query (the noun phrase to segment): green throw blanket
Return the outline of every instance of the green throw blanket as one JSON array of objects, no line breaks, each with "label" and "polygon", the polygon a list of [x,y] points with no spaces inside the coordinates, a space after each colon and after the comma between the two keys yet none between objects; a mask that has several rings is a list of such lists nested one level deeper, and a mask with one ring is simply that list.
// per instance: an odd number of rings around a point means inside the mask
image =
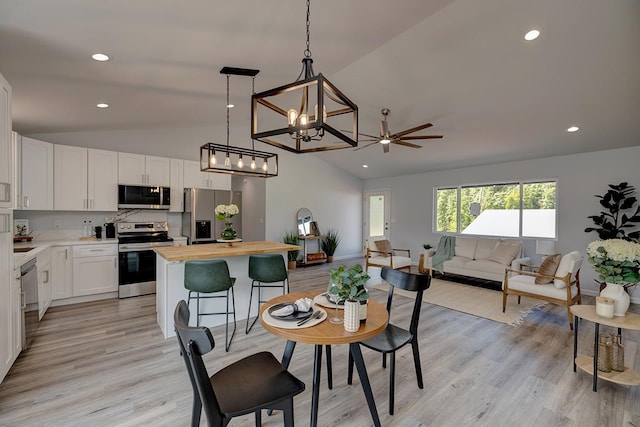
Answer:
[{"label": "green throw blanket", "polygon": [[452,258],[455,254],[455,236],[443,235],[440,240],[435,254],[431,259],[432,269],[442,272],[443,266],[443,262]]}]

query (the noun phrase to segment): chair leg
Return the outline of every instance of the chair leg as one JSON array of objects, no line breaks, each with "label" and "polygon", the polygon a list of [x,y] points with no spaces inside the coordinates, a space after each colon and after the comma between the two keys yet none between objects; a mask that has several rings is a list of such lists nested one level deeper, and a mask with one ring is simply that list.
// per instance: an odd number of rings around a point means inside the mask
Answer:
[{"label": "chair leg", "polygon": [[423,380],[421,366],[419,351],[418,343],[416,337],[414,337],[412,342],[412,346],[414,362],[418,387],[419,389],[423,389]]},{"label": "chair leg", "polygon": [[[234,290],[232,286],[231,288],[227,290],[226,307],[226,314],[225,337],[225,348],[226,352],[228,352],[233,338],[236,330],[236,325],[235,300]],[[232,302],[233,312],[232,310],[234,325],[230,338],[228,335],[229,321],[228,317],[229,315],[229,291],[231,291]]]},{"label": "chair leg", "polygon": [[[252,305],[254,285],[255,281],[252,281],[250,292],[250,296],[248,308],[248,312],[245,330],[245,333],[248,334],[252,327],[255,322],[256,321],[250,322],[251,318],[251,305]],[[259,311],[259,302],[258,304],[258,313]]]},{"label": "chair leg", "polygon": [[286,401],[287,402],[283,402],[283,408],[284,426],[287,427],[294,427],[294,413],[293,398],[291,398]]},{"label": "chair leg", "polygon": [[518,304],[522,303],[521,302],[521,297],[519,294],[518,299]]},{"label": "chair leg", "polygon": [[390,383],[389,388],[389,414],[394,416],[394,403],[395,381],[395,351],[390,353],[390,366],[391,364],[389,378]]},{"label": "chair leg", "polygon": [[255,423],[256,427],[260,427],[262,425],[261,420],[261,409],[257,409],[259,410],[256,410],[254,414],[255,414]]},{"label": "chair leg", "polygon": [[199,311],[200,305],[200,295],[198,291],[196,294],[197,309],[196,312],[196,326],[200,327],[198,326],[200,326],[199,320],[200,322],[200,309]]},{"label": "chair leg", "polygon": [[327,371],[327,375],[328,389],[332,390],[332,363],[331,350],[331,346],[329,345],[325,345],[326,356],[327,360],[326,359]]},{"label": "chair leg", "polygon": [[386,353],[382,353],[382,367],[385,368],[386,368],[387,363],[386,362],[387,358],[386,360]]},{"label": "chair leg", "polygon": [[502,312],[505,313],[506,309],[507,299],[508,293],[507,295],[506,291],[507,290],[503,291],[503,307]]},{"label": "chair leg", "polygon": [[200,424],[201,415],[202,409],[202,405],[199,396],[197,392],[194,392],[194,395],[192,409],[192,414],[191,427],[198,427]]},{"label": "chair leg", "polygon": [[569,322],[570,330],[573,331],[573,316],[570,310],[571,305],[567,305],[567,310],[568,318]]}]

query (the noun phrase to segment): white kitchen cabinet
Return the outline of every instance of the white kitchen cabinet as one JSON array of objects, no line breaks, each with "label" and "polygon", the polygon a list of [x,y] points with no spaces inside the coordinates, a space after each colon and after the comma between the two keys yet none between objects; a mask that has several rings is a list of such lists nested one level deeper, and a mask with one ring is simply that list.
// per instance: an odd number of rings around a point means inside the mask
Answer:
[{"label": "white kitchen cabinet", "polygon": [[0,73],[0,208],[11,208],[13,205],[13,194],[15,190],[13,168],[12,134],[11,136],[12,124],[11,106],[12,92],[11,87]]},{"label": "white kitchen cabinet", "polygon": [[53,188],[53,171],[54,153],[53,144],[26,137],[22,137],[21,146],[21,159],[20,170],[21,184],[19,204],[18,208],[25,210],[53,210],[54,205],[53,200],[54,193]]},{"label": "white kitchen cabinet", "polygon": [[184,161],[181,159],[170,159],[170,189],[171,195],[169,212],[184,212],[184,198],[183,194],[184,188]]},{"label": "white kitchen cabinet", "polygon": [[127,153],[118,153],[118,180],[119,184],[141,185],[159,186],[170,187],[170,159],[161,157],[149,156]]},{"label": "white kitchen cabinet", "polygon": [[64,299],[72,297],[72,276],[73,272],[72,259],[72,250],[71,246],[55,246],[50,249],[51,267],[51,296],[52,300]]},{"label": "white kitchen cabinet", "polygon": [[218,189],[221,190],[231,190],[231,174],[204,172],[200,171],[200,163],[196,161],[190,161],[184,160],[184,188]]},{"label": "white kitchen cabinet", "polygon": [[51,266],[50,248],[46,248],[37,254],[37,263],[36,263],[38,275],[38,304],[39,318],[40,321],[51,304],[52,297],[51,276],[51,271],[50,264]]},{"label": "white kitchen cabinet", "polygon": [[73,279],[72,292],[73,296],[81,296],[90,295],[108,292],[113,292],[118,290],[118,261],[117,257],[118,251],[116,243],[100,245],[79,245],[73,247]]},{"label": "white kitchen cabinet", "polygon": [[56,210],[64,210],[117,211],[118,171],[118,152],[55,144],[54,149],[54,205]]},{"label": "white kitchen cabinet", "polygon": [[[20,350],[21,344],[21,326],[15,322],[21,313],[20,271],[17,269],[17,280],[13,267],[12,220],[12,211],[5,209],[0,209],[0,290],[1,294],[0,299],[0,382],[5,377]],[[16,348],[16,339],[19,343]]]}]

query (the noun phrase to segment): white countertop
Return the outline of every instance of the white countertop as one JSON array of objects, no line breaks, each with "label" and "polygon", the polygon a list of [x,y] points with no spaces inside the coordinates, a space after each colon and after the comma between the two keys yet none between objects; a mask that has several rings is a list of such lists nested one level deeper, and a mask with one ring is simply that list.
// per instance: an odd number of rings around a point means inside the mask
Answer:
[{"label": "white countertop", "polygon": [[27,252],[18,253],[14,253],[14,269],[18,268],[28,261],[34,258],[45,249],[55,246],[89,245],[104,244],[117,244],[119,239],[113,238],[108,239],[104,237],[103,239],[89,240],[74,239],[56,240],[34,240],[30,242],[22,242],[14,243],[14,248],[33,247],[33,249]]}]

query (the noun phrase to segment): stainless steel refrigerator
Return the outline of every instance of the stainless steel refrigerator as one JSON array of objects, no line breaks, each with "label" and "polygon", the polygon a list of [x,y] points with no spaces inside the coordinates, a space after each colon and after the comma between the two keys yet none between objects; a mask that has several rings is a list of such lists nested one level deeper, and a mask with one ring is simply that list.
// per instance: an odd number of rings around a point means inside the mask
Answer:
[{"label": "stainless steel refrigerator", "polygon": [[238,191],[195,189],[188,188],[184,190],[184,204],[185,210],[182,215],[182,235],[188,238],[188,244],[213,243],[218,239],[225,225],[224,221],[216,219],[214,211],[216,206],[222,204],[228,205],[232,203],[238,206],[240,213],[231,218],[233,226],[237,233],[237,237],[241,239],[242,233],[242,192]]}]

